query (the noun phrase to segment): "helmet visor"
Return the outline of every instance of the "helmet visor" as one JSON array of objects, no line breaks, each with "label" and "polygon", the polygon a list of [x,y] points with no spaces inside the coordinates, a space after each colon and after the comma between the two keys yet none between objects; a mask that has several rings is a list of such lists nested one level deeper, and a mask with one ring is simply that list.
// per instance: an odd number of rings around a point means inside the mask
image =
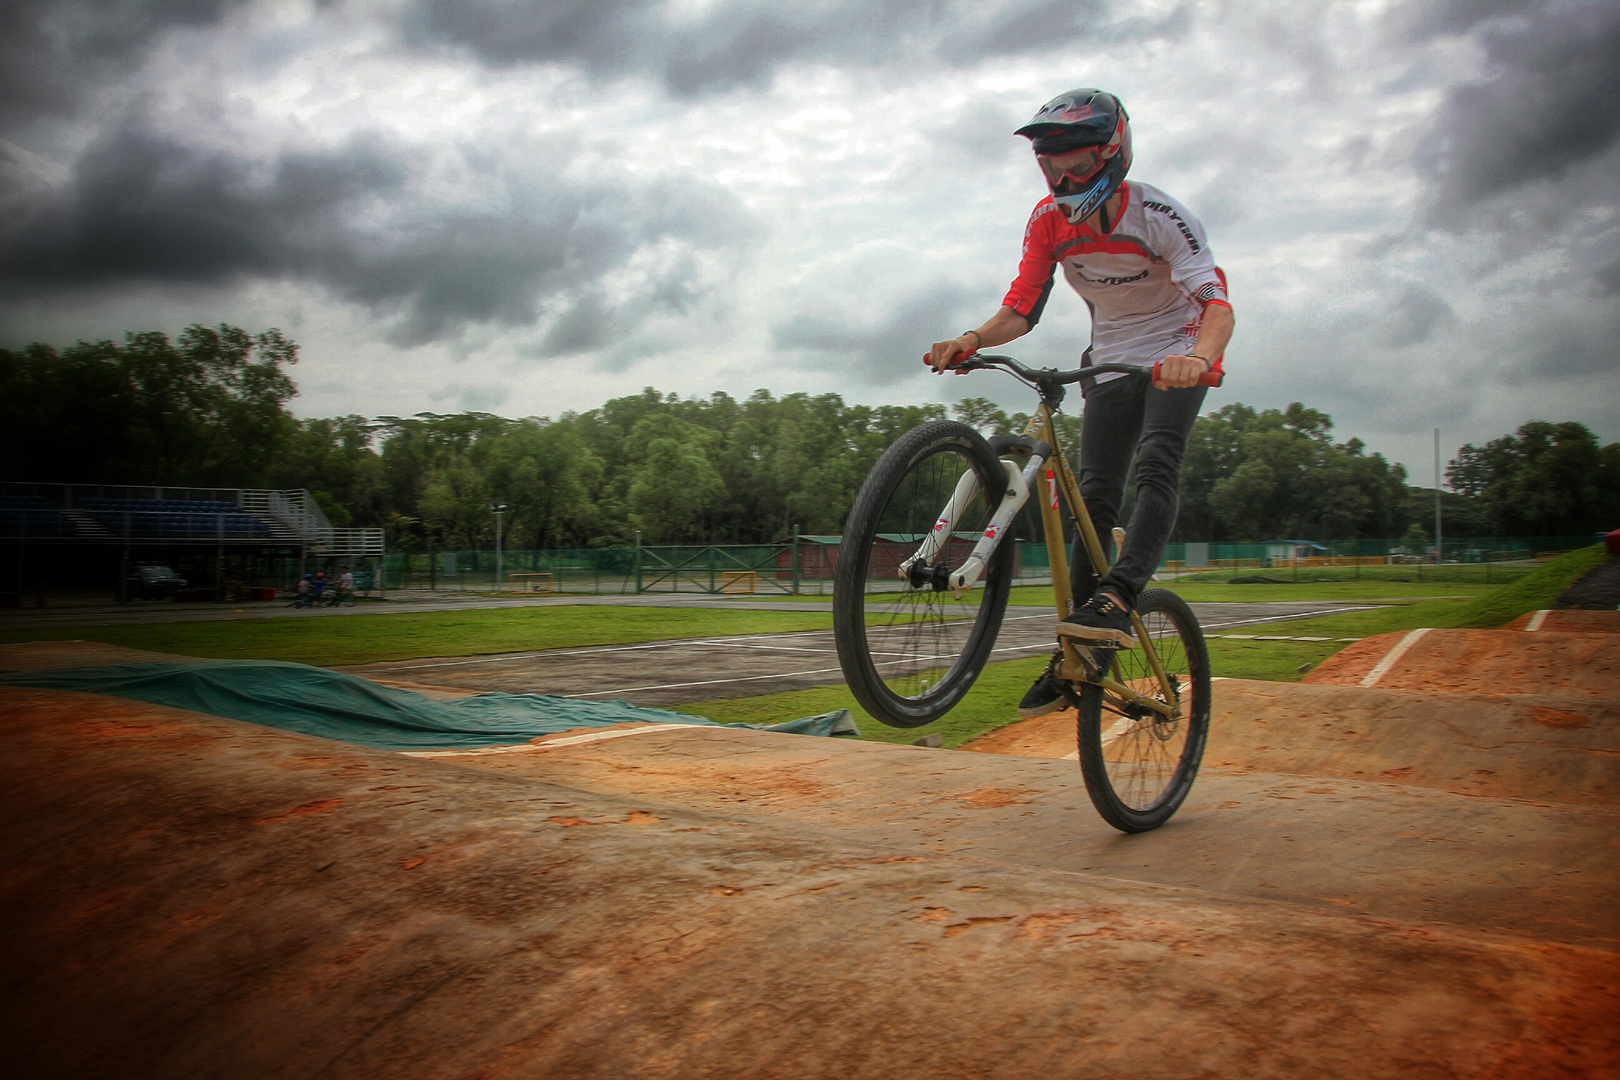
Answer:
[{"label": "helmet visor", "polygon": [[1097,175],[1104,165],[1106,147],[1093,146],[1058,154],[1035,154],[1051,189],[1058,194],[1079,190]]}]

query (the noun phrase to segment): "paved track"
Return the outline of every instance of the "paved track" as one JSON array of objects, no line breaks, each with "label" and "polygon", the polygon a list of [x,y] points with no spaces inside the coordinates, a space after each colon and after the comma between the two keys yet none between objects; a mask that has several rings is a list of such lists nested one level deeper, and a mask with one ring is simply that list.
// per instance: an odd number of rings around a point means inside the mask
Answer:
[{"label": "paved track", "polygon": [[[482,691],[556,694],[569,697],[623,699],[636,704],[664,706],[718,698],[749,696],[843,682],[830,630],[681,640],[463,657],[429,658],[355,666],[341,669],[364,677]],[[1255,604],[1217,603],[1192,605],[1207,633],[1363,609],[1369,605],[1311,602],[1276,602]],[[991,659],[995,661],[1042,655],[1053,646],[1055,615],[1045,608],[1010,607]]]}]

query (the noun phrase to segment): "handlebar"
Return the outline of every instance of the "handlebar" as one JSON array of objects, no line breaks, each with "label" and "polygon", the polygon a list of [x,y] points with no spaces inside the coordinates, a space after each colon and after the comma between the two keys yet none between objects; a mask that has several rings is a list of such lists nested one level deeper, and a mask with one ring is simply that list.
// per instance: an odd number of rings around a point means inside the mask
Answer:
[{"label": "handlebar", "polygon": [[[1086,376],[1115,373],[1139,376],[1149,375],[1157,383],[1163,361],[1156,361],[1150,370],[1140,365],[1113,363],[1092,365],[1067,371],[1050,368],[1031,368],[1010,356],[975,352],[964,354],[962,361],[948,369],[960,374],[990,368],[1003,368],[1032,384],[1045,383],[1063,385],[1076,383]],[[1201,376],[1197,385],[1208,387],[1221,387],[1224,379],[1221,358],[1217,358],[1210,370]],[[925,354],[924,363],[931,363],[929,356]]]}]

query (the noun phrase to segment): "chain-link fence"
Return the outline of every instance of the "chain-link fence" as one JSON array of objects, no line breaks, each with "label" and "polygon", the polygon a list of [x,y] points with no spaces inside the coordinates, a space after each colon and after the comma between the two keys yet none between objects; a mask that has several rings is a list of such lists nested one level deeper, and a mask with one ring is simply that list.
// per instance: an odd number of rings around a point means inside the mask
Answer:
[{"label": "chain-link fence", "polygon": [[[644,545],[637,547],[552,549],[503,551],[498,570],[495,551],[394,552],[386,557],[386,587],[392,589],[499,592],[529,595],[685,593],[763,596],[830,594],[839,551],[838,537],[802,537],[797,541],[752,545]],[[1170,544],[1159,567],[1161,576],[1215,580],[1252,575],[1288,580],[1380,578],[1496,582],[1510,581],[1549,557],[1595,542],[1590,536],[1461,538],[1444,540],[1437,564],[1433,544],[1425,541],[1361,540],[1326,543],[1295,541],[1242,544]],[[1043,584],[1049,581],[1048,553],[1041,542],[1019,542],[1015,568],[1019,584]]]},{"label": "chain-link fence", "polygon": [[[498,592],[533,595],[587,594],[697,593],[758,596],[831,594],[839,547],[835,536],[772,544],[746,545],[645,545],[638,547],[502,551],[498,571],[495,551],[394,552],[386,558],[386,585],[390,589]],[[1049,580],[1047,552],[1040,543],[1020,543],[1016,565],[1020,582],[1034,584]]]},{"label": "chain-link fence", "polygon": [[1507,583],[1553,557],[1598,542],[1600,536],[1564,536],[1445,538],[1437,548],[1432,540],[1364,539],[1321,543],[1301,540],[1285,540],[1262,543],[1179,543],[1168,545],[1160,567],[1160,575],[1197,580],[1228,580],[1250,576],[1276,580],[1339,580],[1382,579],[1443,582]]}]

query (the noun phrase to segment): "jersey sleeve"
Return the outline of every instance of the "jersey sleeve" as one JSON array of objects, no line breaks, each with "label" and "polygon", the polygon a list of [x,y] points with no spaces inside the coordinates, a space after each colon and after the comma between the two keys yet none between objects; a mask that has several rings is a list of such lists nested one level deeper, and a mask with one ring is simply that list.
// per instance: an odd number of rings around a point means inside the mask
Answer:
[{"label": "jersey sleeve", "polygon": [[1150,195],[1144,192],[1143,206],[1153,231],[1153,246],[1165,254],[1171,266],[1171,282],[1201,308],[1213,303],[1230,307],[1224,275],[1216,265],[1202,222],[1184,207],[1161,192],[1155,191]]},{"label": "jersey sleeve", "polygon": [[1039,321],[1053,286],[1056,257],[1052,225],[1057,219],[1057,205],[1049,197],[1036,206],[1027,224],[1019,270],[1002,303],[1024,316],[1031,328]]}]

